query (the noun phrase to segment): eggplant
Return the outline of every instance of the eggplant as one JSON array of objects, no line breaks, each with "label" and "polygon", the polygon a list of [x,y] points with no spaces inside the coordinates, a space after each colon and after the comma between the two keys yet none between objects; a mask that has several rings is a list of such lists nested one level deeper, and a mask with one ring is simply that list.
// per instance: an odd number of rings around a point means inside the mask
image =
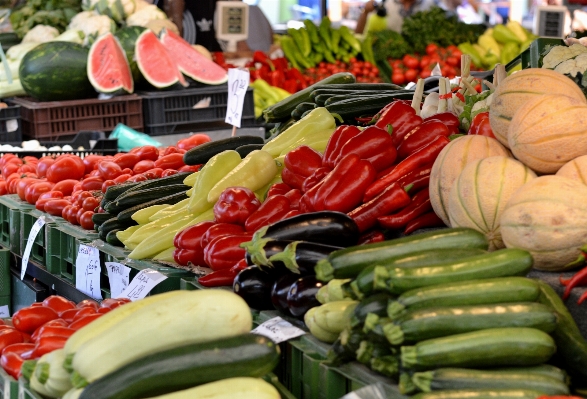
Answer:
[{"label": "eggplant", "polygon": [[248,306],[257,310],[269,310],[273,309],[271,298],[271,290],[273,285],[279,276],[279,274],[272,270],[266,271],[261,269],[257,266],[249,266],[238,273],[234,280],[233,287],[233,291],[244,299]]},{"label": "eggplant", "polygon": [[320,244],[314,242],[302,241],[293,241],[286,246],[283,251],[275,254],[269,257],[269,262],[275,266],[278,261],[288,269],[296,274],[307,275],[315,274],[314,268],[318,261],[324,259],[332,252],[342,248],[335,246]]},{"label": "eggplant", "polygon": [[252,246],[246,248],[245,258],[248,265],[266,266],[271,265],[268,258],[274,255],[283,251],[292,241],[288,240],[266,240],[261,248]]},{"label": "eggplant", "polygon": [[291,286],[287,296],[287,305],[292,315],[298,318],[303,318],[304,314],[311,308],[316,307],[321,305],[316,298],[317,291],[325,284],[312,275],[302,277],[295,281]]},{"label": "eggplant", "polygon": [[288,293],[293,283],[297,281],[300,277],[297,275],[292,273],[288,273],[278,278],[275,282],[272,287],[271,294],[271,300],[275,309],[287,315],[291,315],[288,305],[287,299]]}]

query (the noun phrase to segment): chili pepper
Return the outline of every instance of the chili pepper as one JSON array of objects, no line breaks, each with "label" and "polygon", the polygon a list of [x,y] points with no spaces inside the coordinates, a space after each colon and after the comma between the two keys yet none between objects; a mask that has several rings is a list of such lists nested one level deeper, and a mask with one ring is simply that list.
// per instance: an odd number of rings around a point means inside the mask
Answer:
[{"label": "chili pepper", "polygon": [[432,207],[430,203],[429,190],[425,189],[416,194],[412,199],[411,203],[400,211],[392,215],[382,216],[377,218],[380,226],[387,229],[397,229],[405,227],[408,223],[417,217],[426,213],[432,210]]},{"label": "chili pepper", "polygon": [[283,183],[276,183],[271,186],[267,193],[266,197],[268,198],[274,195],[279,194],[283,194],[283,195],[290,191],[293,188],[287,184],[282,182]]},{"label": "chili pepper", "polygon": [[30,334],[47,322],[59,318],[57,312],[50,308],[42,306],[38,306],[36,307],[29,307],[23,308],[14,313],[12,320],[14,327],[18,330]]},{"label": "chili pepper", "polygon": [[581,270],[573,275],[570,280],[567,284],[565,290],[561,299],[566,300],[570,296],[571,290],[575,287],[583,285],[587,282],[587,266]]},{"label": "chili pepper", "polygon": [[290,203],[290,210],[293,209],[299,209],[299,204],[302,194],[300,190],[298,189],[292,189],[286,193],[285,196],[289,199]]},{"label": "chili pepper", "polygon": [[335,164],[348,154],[353,153],[358,155],[360,159],[370,161],[377,172],[383,170],[392,165],[395,161],[397,154],[393,141],[389,133],[382,129],[376,126],[370,126],[351,138],[343,145],[337,158]]},{"label": "chili pepper", "polygon": [[478,114],[474,117],[468,132],[468,134],[473,135],[478,135],[490,137],[495,138],[495,136],[491,128],[489,120],[489,112],[484,112]]},{"label": "chili pepper", "polygon": [[373,166],[369,161],[363,160],[356,154],[346,154],[337,165],[326,177],[323,184],[318,189],[312,203],[314,210],[318,211],[325,210],[337,211],[345,213],[349,212],[360,204],[366,190],[376,177],[376,172]]},{"label": "chili pepper", "polygon": [[320,182],[324,180],[324,179],[331,171],[331,169],[327,167],[323,167],[316,170],[313,174],[309,176],[305,179],[301,189],[302,192],[305,193],[307,192]]},{"label": "chili pepper", "polygon": [[381,242],[386,240],[384,233],[380,230],[371,230],[373,231],[366,232],[362,234],[359,238],[358,244],[356,245],[362,245],[374,243]]},{"label": "chili pepper", "polygon": [[438,120],[442,122],[446,125],[450,132],[450,134],[459,134],[459,128],[460,124],[459,120],[457,116],[450,112],[443,112],[436,114],[432,115],[424,119],[423,122],[434,119]]},{"label": "chili pepper", "polygon": [[228,268],[214,271],[204,276],[198,278],[198,283],[205,287],[209,287],[232,286],[234,280],[237,275],[240,272],[232,267]]},{"label": "chili pepper", "polygon": [[431,119],[424,122],[407,134],[397,148],[397,155],[399,159],[404,159],[417,150],[430,142],[430,140],[437,136],[441,136],[448,137],[451,133],[447,126],[439,120]]},{"label": "chili pepper", "polygon": [[212,241],[218,237],[243,234],[245,233],[244,226],[230,223],[216,223],[208,229],[202,237],[200,244],[203,249]]},{"label": "chili pepper", "polygon": [[583,303],[587,298],[587,291],[585,291],[579,298],[577,301],[578,306],[579,305]]},{"label": "chili pepper", "polygon": [[330,34],[331,22],[328,16],[324,16],[321,21],[318,28],[318,33],[321,38],[326,45],[326,46],[329,51],[332,51],[332,47],[331,38]]},{"label": "chili pepper", "polygon": [[361,130],[357,126],[349,125],[339,125],[330,138],[324,151],[322,165],[333,170],[336,160],[340,154],[343,146],[352,138],[361,133]]},{"label": "chili pepper", "polygon": [[[96,319],[102,316],[102,314],[100,313],[94,313],[92,314],[88,314],[78,319],[73,321],[70,325],[69,328],[74,330],[78,330],[87,325]],[[102,308],[105,309],[107,308]]]},{"label": "chili pepper", "polygon": [[203,221],[181,231],[175,235],[173,244],[175,248],[193,250],[198,251],[202,250],[201,242],[202,238],[209,228],[215,225],[216,223],[212,221]]},{"label": "chili pepper", "polygon": [[215,220],[219,223],[228,223],[244,225],[244,224],[247,219],[261,204],[255,195],[253,191],[245,187],[227,187],[222,193],[214,206],[214,214]]},{"label": "chili pepper", "polygon": [[409,194],[415,193],[421,189],[428,187],[429,185],[430,176],[432,165],[428,165],[414,170],[408,173],[396,181],[404,189],[408,186],[410,186]]},{"label": "chili pepper", "polygon": [[271,224],[282,219],[291,209],[291,204],[289,199],[284,195],[276,195],[269,198],[254,212],[248,217],[245,223],[245,228],[247,232],[254,232],[261,227]]},{"label": "chili pepper", "polygon": [[301,56],[298,49],[294,39],[284,34],[281,38],[280,44],[284,54],[293,67],[299,69],[300,67],[299,59]]},{"label": "chili pepper", "polygon": [[391,125],[393,130],[391,132],[394,145],[397,147],[402,140],[403,136],[422,123],[422,118],[416,114],[414,108],[404,101],[394,101],[380,115],[374,125],[382,129],[390,131],[388,126]]},{"label": "chili pepper", "polygon": [[33,357],[39,357],[51,352],[55,350],[63,348],[68,337],[58,336],[49,336],[45,337],[40,337],[35,346],[35,348],[33,351]]},{"label": "chili pepper", "polygon": [[402,161],[389,173],[375,181],[367,190],[363,201],[366,202],[373,198],[380,193],[393,182],[397,181],[401,177],[413,170],[428,165],[432,164],[442,149],[449,143],[449,139],[443,136],[436,136],[426,146],[422,147]]},{"label": "chili pepper", "polygon": [[[24,359],[18,354],[14,352],[7,352],[0,357],[0,365],[4,370],[7,374],[18,380],[20,376],[22,365],[24,363]],[[10,395],[6,396],[10,398]]]},{"label": "chili pepper", "polygon": [[248,234],[231,235],[218,237],[209,243],[204,249],[205,258],[206,262],[212,270],[218,270],[230,268],[245,257],[246,251],[245,249],[240,247],[241,243],[251,240],[252,234],[246,233]]},{"label": "chili pepper", "polygon": [[377,224],[377,218],[383,216],[388,215],[393,212],[405,207],[411,202],[411,198],[401,186],[397,183],[393,183],[376,197],[369,201],[361,205],[350,212],[348,214],[356,223],[361,233],[369,230]]},{"label": "chili pepper", "polygon": [[559,276],[559,280],[560,284],[566,286],[571,280],[571,278],[565,279],[561,276]]},{"label": "chili pepper", "polygon": [[310,176],[314,171],[322,166],[322,155],[318,152],[310,147],[303,145],[287,153],[284,159],[285,168],[286,168],[295,173],[304,177]]},{"label": "chili pepper", "polygon": [[445,226],[444,222],[438,216],[434,211],[431,211],[419,216],[407,223],[403,234],[408,235],[419,229],[426,228],[437,227],[441,227]]}]

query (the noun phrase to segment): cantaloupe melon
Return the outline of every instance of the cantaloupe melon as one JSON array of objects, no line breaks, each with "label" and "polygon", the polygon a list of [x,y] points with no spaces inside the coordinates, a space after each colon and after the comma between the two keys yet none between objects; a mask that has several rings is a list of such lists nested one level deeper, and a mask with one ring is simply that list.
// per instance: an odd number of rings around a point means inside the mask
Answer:
[{"label": "cantaloupe melon", "polygon": [[583,155],[572,160],[568,162],[564,165],[557,171],[556,175],[570,178],[581,182],[587,186],[587,155]]},{"label": "cantaloupe melon", "polygon": [[579,248],[587,242],[587,186],[578,181],[555,175],[546,175],[531,180],[515,192],[507,203],[500,219],[502,238],[507,248],[517,248],[528,250],[534,258],[534,268],[541,270],[557,271],[564,270],[565,266],[576,259],[580,252]]},{"label": "cantaloupe melon", "polygon": [[489,250],[499,249],[504,247],[501,235],[499,222],[501,214],[508,200],[515,191],[530,180],[536,178],[536,174],[523,164],[512,158],[501,156],[493,156],[470,163],[464,168],[451,189],[448,204],[448,213],[451,226],[456,227],[468,227],[484,233],[488,237]]},{"label": "cantaloupe melon", "polygon": [[530,99],[547,94],[564,94],[580,100],[585,101],[585,96],[576,84],[569,78],[559,73],[552,70],[539,68],[530,68],[515,73],[509,76],[500,83],[493,95],[493,100],[489,112],[490,124],[494,134],[501,144],[509,146],[507,137],[509,125],[516,111]]},{"label": "cantaloupe melon", "polygon": [[466,165],[477,160],[499,155],[504,156],[510,156],[509,151],[496,140],[490,137],[474,135],[467,135],[454,140],[445,147],[439,154],[434,163],[431,171],[429,187],[431,204],[436,214],[442,219],[444,223],[450,226],[448,214],[448,199],[452,185]]},{"label": "cantaloupe melon", "polygon": [[543,95],[543,96],[531,99],[517,110],[509,126],[508,137],[509,146],[514,156],[539,174],[550,174],[555,173],[567,162],[581,155],[587,155],[587,103],[584,98],[580,100],[564,95]]}]

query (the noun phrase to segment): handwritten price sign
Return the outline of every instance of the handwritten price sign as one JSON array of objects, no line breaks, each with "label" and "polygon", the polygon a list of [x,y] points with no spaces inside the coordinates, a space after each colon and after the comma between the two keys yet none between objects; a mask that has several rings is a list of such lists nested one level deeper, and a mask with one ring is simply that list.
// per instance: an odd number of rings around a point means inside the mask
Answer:
[{"label": "handwritten price sign", "polygon": [[305,331],[294,326],[290,323],[280,317],[275,317],[263,323],[251,331],[251,333],[265,336],[277,343],[283,342],[305,334]]},{"label": "handwritten price sign", "polygon": [[250,75],[248,70],[232,68],[228,70],[228,93],[227,110],[225,122],[239,128],[241,127],[241,122],[244,99],[249,85]]},{"label": "handwritten price sign", "polygon": [[124,290],[129,284],[129,277],[131,269],[128,267],[119,263],[113,262],[105,262],[108,274],[110,286],[110,293],[112,298],[117,298]]},{"label": "handwritten price sign", "polygon": [[97,248],[92,247],[82,244],[80,244],[76,261],[76,288],[80,291],[90,296],[95,299],[102,299],[102,296],[100,288],[100,274],[101,270],[99,256],[99,252]]},{"label": "handwritten price sign", "polygon": [[144,298],[154,287],[166,279],[167,277],[155,270],[147,268],[138,273],[130,283],[117,298],[127,298],[134,301]]},{"label": "handwritten price sign", "polygon": [[41,228],[45,225],[45,221],[44,217],[40,217],[35,223],[32,227],[28,237],[26,246],[23,254],[21,268],[21,280],[23,280],[26,273],[26,269],[27,269],[30,256],[33,244]]}]

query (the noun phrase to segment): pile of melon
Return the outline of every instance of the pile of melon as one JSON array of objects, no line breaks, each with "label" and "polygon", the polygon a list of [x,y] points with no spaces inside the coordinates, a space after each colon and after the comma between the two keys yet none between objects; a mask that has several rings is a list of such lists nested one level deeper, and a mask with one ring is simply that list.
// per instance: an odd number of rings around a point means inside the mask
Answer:
[{"label": "pile of melon", "polygon": [[507,247],[521,248],[532,252],[536,269],[556,271],[571,267],[580,253],[579,248],[587,243],[587,100],[577,85],[565,76],[548,69],[526,69],[510,76],[498,84],[490,110],[490,123],[496,139],[477,136],[464,136],[454,140],[444,148],[433,165],[430,181],[430,198],[434,211],[449,226],[470,227],[486,234],[492,250]]}]

